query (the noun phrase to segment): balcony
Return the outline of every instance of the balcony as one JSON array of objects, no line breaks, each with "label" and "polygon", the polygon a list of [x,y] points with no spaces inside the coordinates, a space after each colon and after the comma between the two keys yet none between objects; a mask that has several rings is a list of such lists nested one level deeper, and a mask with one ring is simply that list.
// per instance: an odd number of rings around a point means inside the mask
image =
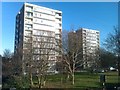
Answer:
[{"label": "balcony", "polygon": [[31,9],[26,9],[26,12],[31,12],[32,14],[33,10]]},{"label": "balcony", "polygon": [[25,17],[28,18],[33,18],[33,13],[31,12],[26,12],[26,13]]},{"label": "balcony", "polygon": [[25,15],[26,18],[33,18],[33,16],[32,15],[28,16],[30,15]]},{"label": "balcony", "polygon": [[62,16],[60,16],[57,14],[54,16],[57,18],[62,18]]},{"label": "balcony", "polygon": [[33,21],[25,21],[25,24],[33,24]]},{"label": "balcony", "polygon": [[33,29],[29,27],[25,27],[25,30],[31,30]]},{"label": "balcony", "polygon": [[33,12],[33,8],[34,7],[30,6],[27,5],[25,9],[27,12]]},{"label": "balcony", "polygon": [[62,22],[58,19],[56,19],[56,23],[62,24]]}]

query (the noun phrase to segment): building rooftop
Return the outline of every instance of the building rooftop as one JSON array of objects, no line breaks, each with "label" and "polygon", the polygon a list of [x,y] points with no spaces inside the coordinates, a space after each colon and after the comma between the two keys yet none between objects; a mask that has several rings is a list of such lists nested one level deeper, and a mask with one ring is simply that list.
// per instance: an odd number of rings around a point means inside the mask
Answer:
[{"label": "building rooftop", "polygon": [[92,29],[86,28],[81,28],[82,30],[93,31],[98,32],[100,31]]},{"label": "building rooftop", "polygon": [[42,9],[43,9],[56,12],[61,13],[62,13],[62,11],[49,8],[37,5],[28,3],[24,3],[24,5],[29,5],[41,8]]}]

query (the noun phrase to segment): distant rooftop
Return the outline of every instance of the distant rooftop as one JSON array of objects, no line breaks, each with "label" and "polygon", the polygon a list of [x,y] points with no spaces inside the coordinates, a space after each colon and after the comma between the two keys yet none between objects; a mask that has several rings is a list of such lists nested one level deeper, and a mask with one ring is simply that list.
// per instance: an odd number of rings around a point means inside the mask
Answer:
[{"label": "distant rooftop", "polygon": [[81,28],[81,29],[89,31],[94,31],[98,32],[100,31],[92,29],[86,28]]}]

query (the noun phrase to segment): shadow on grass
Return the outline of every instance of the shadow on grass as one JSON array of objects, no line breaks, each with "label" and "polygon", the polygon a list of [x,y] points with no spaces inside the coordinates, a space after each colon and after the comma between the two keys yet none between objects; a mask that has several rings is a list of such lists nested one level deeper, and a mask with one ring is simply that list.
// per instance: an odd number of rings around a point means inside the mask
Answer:
[{"label": "shadow on grass", "polygon": [[[118,88],[120,88],[120,83],[106,83],[105,86],[107,90],[118,90]],[[120,90],[120,89],[119,89],[119,90]]]}]

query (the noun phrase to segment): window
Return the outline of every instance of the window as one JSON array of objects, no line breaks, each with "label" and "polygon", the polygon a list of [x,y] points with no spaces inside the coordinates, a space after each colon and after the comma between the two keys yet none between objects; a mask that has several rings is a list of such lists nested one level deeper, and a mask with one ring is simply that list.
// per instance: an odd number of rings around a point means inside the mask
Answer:
[{"label": "window", "polygon": [[30,22],[33,20],[29,18],[29,19],[24,20]]},{"label": "window", "polygon": [[37,30],[33,30],[33,33],[34,35],[38,35],[38,31]]},{"label": "window", "polygon": [[61,21],[60,17],[59,20],[60,21]]},{"label": "window", "polygon": [[27,12],[27,16],[29,17],[33,16],[33,13],[29,12]]},{"label": "window", "polygon": [[37,16],[37,13],[35,13],[35,16]]},{"label": "window", "polygon": [[31,6],[26,6],[26,10],[28,11],[32,11],[33,7]]},{"label": "window", "polygon": [[32,24],[27,24],[24,26],[28,29],[31,29],[32,28]]},{"label": "window", "polygon": [[61,24],[58,25],[61,27]]},{"label": "window", "polygon": [[32,41],[32,39],[30,38],[24,37],[24,41],[28,43]]},{"label": "window", "polygon": [[25,31],[25,35],[27,36],[31,36],[32,34],[32,32],[30,31]]},{"label": "window", "polygon": [[39,55],[33,55],[33,60],[39,60],[40,59]]}]

